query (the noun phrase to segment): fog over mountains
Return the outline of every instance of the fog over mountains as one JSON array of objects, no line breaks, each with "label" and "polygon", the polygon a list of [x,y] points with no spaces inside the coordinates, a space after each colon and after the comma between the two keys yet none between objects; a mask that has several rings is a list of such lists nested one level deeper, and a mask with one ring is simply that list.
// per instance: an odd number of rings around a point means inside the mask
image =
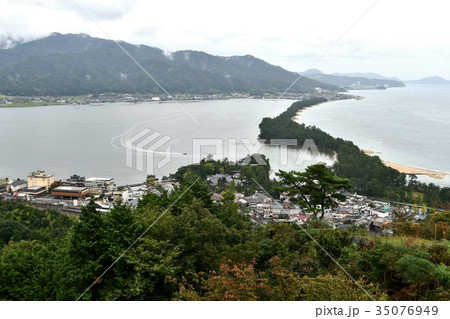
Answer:
[{"label": "fog over mountains", "polygon": [[[0,93],[10,95],[73,95],[110,92],[125,93],[163,93],[156,83],[139,68],[114,41],[91,37],[85,34],[63,34],[55,33],[48,37],[25,43],[3,43],[5,48],[0,50]],[[169,53],[157,48],[143,45],[134,45],[124,42],[118,43],[170,93],[191,93],[204,94],[242,92],[254,94],[284,92],[297,78],[298,74],[273,65],[249,55],[225,57],[211,55],[204,52],[186,50]],[[317,87],[334,91],[342,90],[337,86],[302,77],[289,91],[298,93],[312,91]]]}]

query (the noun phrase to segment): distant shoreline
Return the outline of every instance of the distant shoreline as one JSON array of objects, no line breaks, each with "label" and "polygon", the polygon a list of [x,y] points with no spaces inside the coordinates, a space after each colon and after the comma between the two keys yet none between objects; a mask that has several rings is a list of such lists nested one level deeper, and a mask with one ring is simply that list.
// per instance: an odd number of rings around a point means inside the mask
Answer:
[{"label": "distant shoreline", "polygon": [[[219,94],[176,94],[168,96],[154,96],[150,94],[101,94],[95,97],[89,96],[31,96],[29,97],[0,95],[0,108],[17,108],[30,107],[53,106],[71,105],[75,106],[84,105],[93,105],[117,103],[127,103],[131,104],[148,103],[187,103],[207,101],[227,100],[234,99],[247,99],[262,100],[279,99],[280,95],[273,93],[269,93],[258,95],[247,93],[237,93],[227,94],[221,93]],[[285,94],[282,99],[291,100],[299,100],[313,93],[295,93],[293,94]]]}]

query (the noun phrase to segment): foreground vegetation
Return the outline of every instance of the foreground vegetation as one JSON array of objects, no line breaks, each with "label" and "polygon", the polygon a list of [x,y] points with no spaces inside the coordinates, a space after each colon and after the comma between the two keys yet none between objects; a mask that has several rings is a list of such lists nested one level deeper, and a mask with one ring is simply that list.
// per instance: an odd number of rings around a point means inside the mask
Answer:
[{"label": "foreground vegetation", "polygon": [[[408,240],[410,230],[414,235],[418,224],[426,230],[427,225],[440,222],[448,232],[450,213],[431,214],[425,222],[414,223],[400,213],[396,218],[396,234],[404,236],[402,242],[372,238],[365,229],[333,230],[317,219],[303,228],[289,223],[273,223],[255,228],[235,202],[233,186],[223,191],[223,200],[216,203],[212,202],[210,187],[199,177],[204,169],[222,169],[228,163],[206,162],[200,165],[183,168],[179,171],[181,186],[169,195],[161,189],[161,195],[147,194],[135,210],[123,205],[118,205],[108,213],[98,213],[93,203],[83,208],[80,218],[71,218],[52,211],[41,211],[22,204],[0,201],[0,300],[146,300],[373,300],[448,300],[450,296],[450,253],[447,241],[433,239],[433,234],[423,233],[430,240],[424,244]],[[317,244],[322,247],[345,268],[358,283],[353,282]],[[256,176],[260,166],[247,166],[248,174]]]}]

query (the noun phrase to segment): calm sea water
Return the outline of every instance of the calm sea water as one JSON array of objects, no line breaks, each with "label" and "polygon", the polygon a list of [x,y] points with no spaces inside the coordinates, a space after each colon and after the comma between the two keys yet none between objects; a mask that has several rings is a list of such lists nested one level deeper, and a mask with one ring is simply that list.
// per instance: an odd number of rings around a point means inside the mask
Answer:
[{"label": "calm sea water", "polygon": [[[74,173],[89,177],[114,177],[119,185],[141,182],[145,179],[148,158],[153,158],[153,173],[160,177],[176,171],[178,167],[192,163],[193,159],[193,141],[202,139],[201,144],[219,144],[219,149],[223,149],[223,156],[230,158],[236,149],[237,158],[241,158],[254,151],[261,152],[268,156],[273,169],[301,169],[317,161],[331,162],[330,158],[321,156],[313,158],[306,156],[298,163],[298,152],[288,151],[286,160],[282,148],[262,145],[257,141],[261,116],[275,116],[286,110],[294,101],[288,100],[229,100],[175,103],[169,102],[159,103],[155,102],[135,104],[115,103],[110,104],[77,106],[72,105],[0,109],[0,177],[25,178],[29,172],[42,169],[49,173],[54,174],[57,180],[67,178]],[[156,141],[167,135],[170,139],[150,155],[135,153],[131,153],[131,167],[127,166],[127,139],[143,130],[149,130],[138,142],[157,132],[161,134]],[[201,147],[202,156],[216,153],[216,147]],[[167,163],[158,169],[157,164],[166,159],[166,149],[170,145],[170,157]],[[186,109],[198,123],[197,125],[182,109]],[[140,148],[148,149],[156,143],[150,142]],[[137,158],[142,160],[140,165]]]},{"label": "calm sea water", "polygon": [[[398,88],[379,91],[351,91],[352,94],[366,97],[361,100],[346,100],[322,104],[302,112],[301,121],[308,125],[314,125],[336,137],[340,137],[352,141],[361,148],[377,151],[382,159],[407,165],[450,173],[450,86],[411,85],[404,88]],[[422,180],[442,185],[450,185],[450,179],[440,180],[422,177]]]},{"label": "calm sea water", "polygon": [[[233,157],[233,149],[237,153],[236,157],[240,158],[256,150],[268,156],[273,169],[299,170],[317,161],[332,162],[327,156],[314,157],[301,156],[295,151],[288,151],[286,159],[281,148],[262,145],[257,142],[258,128],[261,116],[277,116],[292,104],[291,100],[246,100],[230,100],[174,103],[170,102],[130,104],[120,103],[78,106],[74,105],[0,109],[0,177],[25,178],[29,172],[42,169],[55,175],[56,179],[64,179],[75,173],[90,177],[114,177],[119,185],[144,181],[148,157],[153,159],[153,173],[160,177],[176,171],[178,167],[193,163],[193,141],[202,139],[201,144],[218,144],[225,157]],[[446,172],[450,172],[450,86],[415,86],[384,91],[354,91],[353,94],[364,96],[364,100],[349,100],[326,103],[309,109],[302,114],[302,121],[307,124],[315,125],[334,136],[354,141],[358,146],[379,152],[381,158],[403,164]],[[152,155],[136,152],[132,153],[132,161],[127,167],[127,155],[126,140],[143,130],[149,130],[139,142],[157,132],[161,135],[155,141],[165,136],[171,139],[164,143]],[[450,185],[450,179],[438,180],[425,177],[421,180],[442,185]],[[202,155],[217,153],[216,147],[202,146],[201,151]],[[165,165],[158,169],[157,164],[165,159],[167,146],[170,146],[170,157]],[[187,110],[198,123],[194,122],[182,109]],[[141,147],[147,149],[155,143],[149,142]]]}]

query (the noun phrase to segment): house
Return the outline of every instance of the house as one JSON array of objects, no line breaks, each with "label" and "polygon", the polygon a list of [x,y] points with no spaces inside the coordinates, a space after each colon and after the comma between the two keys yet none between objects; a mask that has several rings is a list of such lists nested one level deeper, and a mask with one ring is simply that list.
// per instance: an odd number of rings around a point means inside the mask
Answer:
[{"label": "house", "polygon": [[24,189],[28,187],[28,183],[26,181],[18,179],[10,184],[9,185],[9,192],[14,193]]},{"label": "house", "polygon": [[39,186],[35,187],[29,187],[23,190],[22,193],[26,195],[27,199],[28,200],[34,198],[36,198],[42,196],[47,193],[47,189],[43,186],[39,187]]},{"label": "house", "polygon": [[386,218],[392,214],[393,208],[389,206],[384,206],[382,207],[377,209],[371,210],[371,215],[380,217],[381,218]]},{"label": "house", "polygon": [[62,182],[62,185],[66,186],[85,187],[85,182],[86,180],[84,176],[80,176],[76,174],[70,176],[70,178]]},{"label": "house", "polygon": [[271,212],[270,207],[271,209],[271,205],[269,204],[263,204],[260,203],[256,204],[252,204],[250,207],[250,208],[254,213],[263,215]]},{"label": "house", "polygon": [[287,200],[284,200],[283,203],[283,207],[284,209],[288,209],[292,206],[292,202]]},{"label": "house", "polygon": [[376,211],[372,214],[380,218],[385,218],[389,216],[389,212]]},{"label": "house", "polygon": [[242,206],[247,206],[248,203],[245,199],[241,198],[239,200],[238,198],[238,203]]},{"label": "house", "polygon": [[301,225],[305,223],[308,219],[309,217],[307,216],[302,214],[303,215],[299,215],[297,218],[299,224]]},{"label": "house", "polygon": [[31,187],[45,187],[47,191],[48,190],[49,190],[52,184],[53,184],[55,180],[53,175],[46,174],[45,171],[44,171],[39,170],[35,172],[31,172],[28,176],[28,186]]},{"label": "house", "polygon": [[270,204],[272,201],[272,199],[268,196],[261,193],[256,193],[253,195],[242,198],[245,200],[246,200],[249,205],[255,204],[262,203]]},{"label": "house", "polygon": [[98,190],[109,193],[114,191],[116,186],[115,183],[114,178],[91,177],[90,177],[85,180],[85,182],[84,186],[92,190]]},{"label": "house", "polygon": [[220,174],[214,174],[216,175],[211,175],[207,177],[207,183],[213,186],[217,186],[220,180],[221,181],[222,181],[224,185],[230,185],[233,179],[230,175]]},{"label": "house", "polygon": [[94,202],[97,213],[98,212],[106,213],[108,212],[112,209],[113,205],[112,207],[110,204],[99,201],[96,201]]},{"label": "house", "polygon": [[374,200],[373,199],[372,204],[378,206],[378,207],[382,206],[380,207],[388,206],[389,204],[389,203],[382,201]]},{"label": "house", "polygon": [[273,215],[273,216],[280,215],[283,211],[284,213],[284,210],[280,204],[276,203],[272,204],[270,204],[270,210]]},{"label": "house", "polygon": [[223,196],[221,194],[217,193],[213,193],[211,196],[211,199],[214,200],[212,201],[216,203],[221,201],[222,199],[223,201]]},{"label": "house", "polygon": [[127,204],[133,198],[131,194],[130,195],[129,190],[124,190],[122,191],[117,191],[113,192],[113,201],[119,203],[123,204]]}]

